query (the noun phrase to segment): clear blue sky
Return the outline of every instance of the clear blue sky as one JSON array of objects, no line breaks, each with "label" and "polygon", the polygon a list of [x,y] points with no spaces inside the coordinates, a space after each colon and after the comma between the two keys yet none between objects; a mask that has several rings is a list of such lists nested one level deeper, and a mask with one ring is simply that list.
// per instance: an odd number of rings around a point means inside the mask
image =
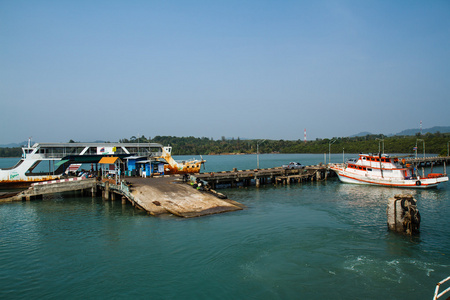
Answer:
[{"label": "clear blue sky", "polygon": [[422,119],[424,128],[449,125],[450,95],[450,1],[241,1],[44,1],[0,0],[0,144],[23,141],[32,135],[34,141],[53,142],[107,140],[113,141],[138,135],[150,136],[161,135],[207,137],[218,139],[222,136],[239,138],[303,139],[303,129],[307,129],[308,139],[348,136],[363,131],[387,134],[418,127]]}]

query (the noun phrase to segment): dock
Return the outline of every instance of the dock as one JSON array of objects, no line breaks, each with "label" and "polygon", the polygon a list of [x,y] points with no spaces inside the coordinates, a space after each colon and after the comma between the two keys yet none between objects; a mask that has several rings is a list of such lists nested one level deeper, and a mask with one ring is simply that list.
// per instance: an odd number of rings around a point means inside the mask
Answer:
[{"label": "dock", "polygon": [[447,166],[450,162],[450,156],[435,156],[433,157],[425,157],[409,158],[405,158],[405,164],[411,164],[415,165],[419,167],[424,167],[429,166],[429,167],[441,165]]},{"label": "dock", "polygon": [[163,176],[165,177],[149,178],[131,177],[118,183],[113,180],[103,179],[105,180],[74,178],[42,182],[34,184],[26,190],[14,194],[10,193],[6,195],[7,197],[0,198],[0,203],[19,201],[28,201],[38,199],[42,199],[44,195],[74,191],[79,191],[83,197],[91,195],[93,197],[101,195],[105,201],[112,201],[121,200],[123,205],[129,202],[136,208],[146,211],[148,214],[156,216],[167,214],[172,214],[179,217],[188,218],[240,210],[244,209],[244,205],[229,199],[219,199],[227,197],[213,190],[205,191],[200,191],[187,184],[181,180],[181,176]]},{"label": "dock", "polygon": [[298,183],[306,181],[320,181],[325,180],[330,176],[334,176],[334,172],[330,172],[327,165],[320,164],[318,165],[308,166],[301,169],[287,169],[279,167],[263,169],[243,170],[237,170],[236,168],[231,171],[204,173],[194,175],[201,180],[205,181],[214,189],[220,187],[228,186],[235,187],[240,185],[245,186],[255,185],[257,187],[263,184],[284,184],[288,185],[292,183]]},{"label": "dock", "polygon": [[[188,218],[241,210],[245,206],[227,198],[223,194],[216,192],[217,188],[246,186],[254,186],[259,187],[265,184],[286,185],[311,181],[323,181],[332,176],[336,176],[325,163],[296,169],[289,169],[278,167],[263,169],[239,170],[235,168],[231,171],[200,173],[192,174],[189,178],[203,184],[204,188],[198,189],[190,185],[186,178],[179,175],[154,177],[150,178],[132,177],[126,177],[119,181],[108,179],[98,180],[94,178],[88,179],[77,177],[34,183],[26,190],[14,193],[6,192],[0,194],[0,203],[41,199],[46,195],[74,191],[80,191],[82,196],[101,196],[106,201],[115,201],[120,199],[123,204],[130,203],[135,207],[145,211],[151,215],[157,216],[167,214],[171,214],[179,217]],[[424,167],[426,166],[443,165],[445,174],[446,164],[450,162],[450,157],[405,158],[401,163]]]},{"label": "dock", "polygon": [[196,217],[239,210],[244,209],[243,205],[235,201],[227,199],[219,199],[218,195],[223,195],[213,191],[200,191],[187,184],[182,181],[180,176],[166,176],[168,177],[146,178],[138,178],[140,177],[127,178],[128,185],[122,184],[122,186],[112,185],[104,188],[104,192],[111,191],[112,195],[117,194],[121,195],[130,201],[133,205],[146,211],[150,214],[156,216],[166,214],[171,214],[185,218]]}]

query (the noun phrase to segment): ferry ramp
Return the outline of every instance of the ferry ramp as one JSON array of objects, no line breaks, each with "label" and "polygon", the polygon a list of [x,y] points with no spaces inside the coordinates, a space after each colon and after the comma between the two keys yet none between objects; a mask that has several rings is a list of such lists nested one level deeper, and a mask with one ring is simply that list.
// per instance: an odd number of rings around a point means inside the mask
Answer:
[{"label": "ferry ramp", "polygon": [[188,218],[239,210],[243,209],[243,205],[232,200],[224,199],[220,199],[212,194],[207,192],[200,191],[180,181],[176,181],[174,177],[146,178],[139,178],[131,177],[126,179],[131,184],[130,191],[132,200],[152,215],[158,215],[170,213],[180,217]]}]

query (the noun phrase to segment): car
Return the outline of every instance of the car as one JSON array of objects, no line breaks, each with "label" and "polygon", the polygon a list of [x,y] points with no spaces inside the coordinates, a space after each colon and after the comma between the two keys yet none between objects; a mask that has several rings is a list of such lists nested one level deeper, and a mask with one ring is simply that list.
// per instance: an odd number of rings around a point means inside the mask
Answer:
[{"label": "car", "polygon": [[301,164],[297,162],[290,162],[290,163],[286,165],[282,165],[283,168],[288,169],[304,169],[302,168],[306,167]]}]

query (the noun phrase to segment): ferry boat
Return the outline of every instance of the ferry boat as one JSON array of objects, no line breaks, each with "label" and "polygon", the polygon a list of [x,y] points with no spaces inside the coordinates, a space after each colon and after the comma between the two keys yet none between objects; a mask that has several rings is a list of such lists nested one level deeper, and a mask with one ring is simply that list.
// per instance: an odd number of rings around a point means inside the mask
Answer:
[{"label": "ferry boat", "polygon": [[69,171],[75,171],[84,163],[95,165],[105,156],[112,156],[122,158],[135,156],[157,161],[162,159],[165,164],[167,169],[165,174],[190,173],[199,173],[201,164],[205,162],[203,159],[199,161],[198,160],[177,162],[172,158],[171,153],[172,147],[164,147],[160,144],[154,143],[35,143],[31,145],[30,140],[27,146],[22,147],[22,157],[14,167],[0,169],[0,188],[7,188],[26,187],[35,182],[53,180],[58,179]]},{"label": "ferry boat", "polygon": [[94,164],[98,163],[101,158],[109,155],[123,158],[132,155],[141,155],[145,156],[160,155],[161,151],[162,145],[154,143],[34,143],[32,146],[29,139],[27,146],[22,147],[22,156],[16,165],[10,168],[6,168],[0,169],[0,187],[25,187],[34,182],[44,181],[58,179],[69,170],[73,171],[78,169],[84,163],[90,163]]},{"label": "ferry boat", "polygon": [[329,167],[336,173],[341,181],[346,183],[363,184],[393,187],[418,188],[428,188],[435,187],[440,183],[445,182],[449,180],[448,176],[436,173],[430,173],[425,177],[421,177],[414,172],[414,168],[401,166],[398,157],[391,157],[388,155],[382,155],[360,154],[358,159],[350,160],[344,164],[334,164]]}]

